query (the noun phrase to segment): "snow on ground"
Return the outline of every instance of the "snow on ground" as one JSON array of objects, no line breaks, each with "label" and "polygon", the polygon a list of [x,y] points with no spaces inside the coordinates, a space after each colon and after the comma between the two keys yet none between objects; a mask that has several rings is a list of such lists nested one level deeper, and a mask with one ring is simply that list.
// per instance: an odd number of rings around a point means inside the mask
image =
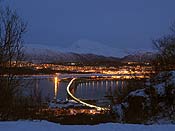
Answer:
[{"label": "snow on ground", "polygon": [[161,83],[154,86],[154,87],[156,90],[158,95],[162,96],[165,95],[165,83]]},{"label": "snow on ground", "polygon": [[86,131],[107,131],[174,131],[175,129],[175,125],[168,124],[166,125],[146,125],[128,124],[123,124],[111,123],[96,125],[90,126],[92,125],[60,125],[58,124],[45,121],[18,121],[14,122],[0,122],[0,131],[83,131],[81,130]]},{"label": "snow on ground", "polygon": [[145,93],[145,89],[138,89],[138,90],[130,92],[128,96],[138,96],[147,97],[149,96]]},{"label": "snow on ground", "polygon": [[119,116],[120,121],[122,121],[123,116],[124,114],[123,113],[122,104],[118,104],[120,105],[117,105],[113,107],[114,109],[112,110],[116,110],[115,111]]}]

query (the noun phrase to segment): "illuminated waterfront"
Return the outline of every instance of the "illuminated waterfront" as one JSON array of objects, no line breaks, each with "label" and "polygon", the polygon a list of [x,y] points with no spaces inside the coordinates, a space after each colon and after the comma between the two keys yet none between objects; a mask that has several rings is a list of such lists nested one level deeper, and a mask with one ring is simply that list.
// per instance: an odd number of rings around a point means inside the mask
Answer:
[{"label": "illuminated waterfront", "polygon": [[[92,78],[87,75],[88,76],[87,78],[79,79],[74,83],[73,88],[70,90],[73,95],[82,100],[89,101],[94,104],[100,106],[106,107],[114,102],[116,102],[118,97],[129,90],[126,88],[128,81],[127,79],[123,80],[115,79],[111,77],[108,78],[104,77],[105,78],[101,77],[100,78],[96,76],[92,77]],[[40,94],[43,102],[45,102],[53,100],[53,99],[66,100],[69,98],[67,94],[66,88],[71,79],[66,79],[67,75],[63,75],[61,79],[61,74],[56,76],[55,75],[45,76],[35,76],[30,78],[32,79],[25,79],[31,81],[30,84],[27,89],[30,91],[27,91],[31,93],[35,92],[35,94]],[[69,77],[77,77],[79,76],[74,74],[73,76],[69,75]],[[84,75],[79,75],[82,76],[86,76]]]}]

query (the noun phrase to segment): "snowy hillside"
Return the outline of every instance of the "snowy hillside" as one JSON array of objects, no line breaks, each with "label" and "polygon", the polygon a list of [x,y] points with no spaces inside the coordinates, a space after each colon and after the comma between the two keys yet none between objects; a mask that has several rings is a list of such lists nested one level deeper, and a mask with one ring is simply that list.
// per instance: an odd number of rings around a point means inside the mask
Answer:
[{"label": "snowy hillside", "polygon": [[[84,53],[74,53],[70,51],[68,52],[67,50],[67,52],[63,49],[56,47],[55,48],[51,47],[44,46],[40,45],[26,45],[25,44],[24,49],[26,60],[31,62],[38,63],[62,62],[96,62],[112,62],[116,62],[120,59],[113,57],[107,57],[100,55]],[[58,51],[61,50],[62,52]]]},{"label": "snowy hillside", "polygon": [[79,40],[75,42],[63,51],[67,52],[71,52],[85,54],[90,54],[88,53],[94,54],[108,56],[118,57],[122,57],[126,55],[126,51],[125,53],[124,50],[110,47],[110,46],[103,44],[99,42],[87,40],[86,39],[83,39]]},{"label": "snowy hillside", "polygon": [[99,42],[87,40],[86,39],[83,39],[76,41],[72,43],[67,47],[64,48],[58,45],[48,45],[50,46],[35,44],[28,44],[24,46],[28,48],[27,49],[33,48],[40,49],[47,49],[58,52],[68,53],[72,52],[70,53],[87,54],[93,54],[106,56],[110,57],[108,56],[117,57],[122,57],[128,54],[128,51],[121,49],[114,48],[107,45],[108,44],[103,44]]},{"label": "snowy hillside", "polygon": [[62,53],[58,51],[48,48],[50,47],[39,45],[25,45],[24,48],[25,56],[27,61],[31,61],[35,63],[36,61],[36,63],[49,62],[59,61],[67,59],[67,55],[69,54]]},{"label": "snowy hillside", "polygon": [[96,125],[92,126],[88,125],[60,125],[58,124],[45,121],[40,121],[42,122],[36,121],[17,121],[15,122],[0,122],[0,130],[5,131],[174,131],[175,129],[175,125],[170,125],[172,124],[166,125],[147,125],[129,124],[125,124],[111,123]]},{"label": "snowy hillside", "polygon": [[123,58],[124,61],[128,61],[130,60],[134,61],[135,59],[138,60],[138,57],[141,58],[141,56],[145,58],[145,56],[148,57],[152,56],[145,51],[147,50],[141,50],[142,53],[138,53],[138,48],[137,50],[131,49],[121,49],[113,48],[107,45],[101,43],[88,40],[79,40],[75,42],[74,41],[71,45],[66,48],[60,47],[61,46],[51,45],[50,46],[35,44],[27,44],[23,47],[25,47],[25,53],[27,60],[34,62],[40,62],[38,63],[45,62],[73,62],[88,61],[92,61],[94,60],[99,61],[103,60],[104,61],[115,61],[119,58]]},{"label": "snowy hillside", "polygon": [[156,57],[156,53],[151,52],[139,51],[135,51],[137,52],[133,52],[133,53],[126,56],[122,58],[122,61],[126,61],[124,62],[131,61],[135,61],[139,62],[143,61],[141,62],[145,61],[146,62],[152,60]]}]

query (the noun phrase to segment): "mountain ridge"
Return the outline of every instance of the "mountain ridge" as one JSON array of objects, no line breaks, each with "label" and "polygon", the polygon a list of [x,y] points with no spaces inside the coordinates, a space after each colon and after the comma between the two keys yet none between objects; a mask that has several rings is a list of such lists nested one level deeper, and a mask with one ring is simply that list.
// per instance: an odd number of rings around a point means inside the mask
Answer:
[{"label": "mountain ridge", "polygon": [[[108,63],[112,62],[116,63],[120,61],[126,61],[124,62],[131,61],[140,61],[139,57],[140,58],[145,58],[149,61],[149,57],[153,57],[153,53],[149,53],[145,51],[142,51],[132,50],[132,52],[124,53],[119,49],[118,48],[119,51],[117,52],[116,49],[112,48],[98,42],[95,42],[87,40],[79,40],[71,45],[67,48],[63,48],[51,46],[47,46],[41,45],[35,44],[37,45],[32,44],[24,45],[24,49],[26,60],[35,63],[51,63],[68,62],[87,63],[100,62],[104,63],[104,62]],[[113,53],[115,52],[119,53],[120,55],[120,57],[118,57]],[[104,55],[107,54],[109,55]]]}]

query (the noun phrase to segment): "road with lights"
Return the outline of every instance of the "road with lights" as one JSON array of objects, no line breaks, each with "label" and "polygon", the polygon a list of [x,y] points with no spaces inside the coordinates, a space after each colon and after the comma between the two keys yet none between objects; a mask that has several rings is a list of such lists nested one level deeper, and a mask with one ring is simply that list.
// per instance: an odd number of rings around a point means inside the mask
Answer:
[{"label": "road with lights", "polygon": [[69,83],[67,87],[67,92],[70,97],[74,100],[81,104],[82,104],[91,108],[94,108],[100,111],[111,110],[109,108],[101,107],[90,104],[83,101],[74,96],[70,91],[70,88],[73,83],[77,78],[73,78]]}]

